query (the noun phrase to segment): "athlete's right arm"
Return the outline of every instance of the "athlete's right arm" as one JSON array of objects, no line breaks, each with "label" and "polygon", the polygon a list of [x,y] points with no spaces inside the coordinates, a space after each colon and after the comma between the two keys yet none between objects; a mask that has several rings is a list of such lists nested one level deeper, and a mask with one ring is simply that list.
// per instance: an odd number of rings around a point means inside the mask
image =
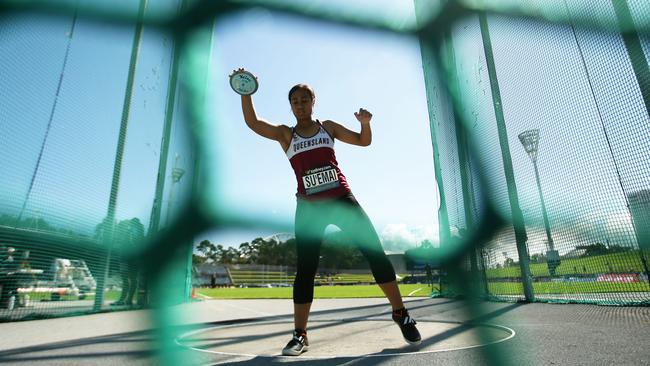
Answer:
[{"label": "athlete's right arm", "polygon": [[286,133],[285,129],[290,130],[287,126],[281,125],[275,125],[257,116],[253,103],[251,95],[242,95],[241,98],[242,108],[244,119],[248,127],[260,136],[281,142],[285,139]]},{"label": "athlete's right arm", "polygon": [[[249,128],[259,135],[266,138],[277,141],[281,144],[282,148],[286,151],[291,141],[292,133],[291,129],[285,125],[275,125],[257,116],[251,95],[241,95],[242,110],[245,122]],[[246,71],[242,68],[234,71]]]}]

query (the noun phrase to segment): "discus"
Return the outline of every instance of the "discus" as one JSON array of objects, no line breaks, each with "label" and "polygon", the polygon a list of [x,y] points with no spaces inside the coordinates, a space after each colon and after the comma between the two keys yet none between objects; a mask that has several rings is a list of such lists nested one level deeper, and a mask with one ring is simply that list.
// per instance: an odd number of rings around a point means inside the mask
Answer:
[{"label": "discus", "polygon": [[230,76],[230,85],[235,92],[241,95],[251,95],[255,93],[258,88],[258,84],[257,80],[253,74],[247,71],[237,71]]}]

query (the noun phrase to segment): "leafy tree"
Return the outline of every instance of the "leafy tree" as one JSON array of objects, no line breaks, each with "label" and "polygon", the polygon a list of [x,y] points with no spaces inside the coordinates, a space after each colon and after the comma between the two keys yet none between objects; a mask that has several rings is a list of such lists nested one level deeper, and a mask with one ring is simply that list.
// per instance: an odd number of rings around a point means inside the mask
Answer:
[{"label": "leafy tree", "polygon": [[254,248],[250,243],[246,242],[241,244],[240,244],[239,248],[240,254],[240,261],[244,264],[249,264],[253,263],[256,259],[258,253],[254,252]]},{"label": "leafy tree", "polygon": [[614,253],[630,251],[632,249],[629,247],[617,245],[609,245],[607,249],[608,253]]},{"label": "leafy tree", "polygon": [[368,268],[368,264],[362,254],[356,246],[357,243],[353,243],[347,234],[341,231],[338,231],[327,235],[321,248],[321,256],[320,265],[322,268],[335,269],[363,269]]},{"label": "leafy tree", "polygon": [[544,253],[534,253],[530,258],[531,262],[534,263],[542,263],[546,262],[546,257]]},{"label": "leafy tree", "polygon": [[424,249],[425,250],[433,249],[433,243],[429,240],[428,239],[423,241],[420,244],[420,248]]},{"label": "leafy tree", "polygon": [[122,246],[131,246],[143,240],[145,231],[144,226],[138,218],[131,218],[133,219],[124,220],[120,221],[114,228],[114,240],[117,245]]},{"label": "leafy tree", "polygon": [[200,255],[192,254],[192,264],[194,265],[198,265],[206,263],[206,259],[205,257]]},{"label": "leafy tree", "polygon": [[106,237],[109,233],[110,228],[115,226],[115,222],[111,223],[106,216],[102,221],[103,222],[99,223],[95,226],[94,233],[94,238],[100,241],[106,238]]},{"label": "leafy tree", "polygon": [[412,268],[415,264],[420,263],[435,263],[437,258],[439,258],[436,252],[440,249],[433,247],[433,243],[429,240],[424,240],[416,247],[405,251],[405,255],[407,263],[407,268]]},{"label": "leafy tree", "polygon": [[296,261],[296,243],[295,238],[292,238],[278,244],[278,249],[277,249],[280,254],[279,261],[281,265],[295,265]]},{"label": "leafy tree", "polygon": [[283,265],[282,260],[279,243],[273,239],[269,241],[261,240],[259,243],[258,251],[259,253],[259,263],[273,265]]},{"label": "leafy tree", "polygon": [[603,244],[598,242],[598,243],[587,245],[585,249],[585,252],[584,256],[591,256],[607,254],[608,252],[607,247]]},{"label": "leafy tree", "polygon": [[217,258],[216,262],[224,264],[238,264],[240,259],[241,254],[240,254],[239,250],[233,247],[224,248],[220,243],[217,247]]},{"label": "leafy tree", "polygon": [[4,214],[0,218],[0,225],[8,226],[12,227],[30,229],[48,231],[62,231],[56,228],[44,219],[40,217],[28,217],[18,220],[18,217]]},{"label": "leafy tree", "polygon": [[272,250],[268,247],[268,243],[262,238],[258,237],[251,241],[252,252],[251,261],[254,263],[265,264],[269,264],[269,256],[273,255],[269,252]]},{"label": "leafy tree", "polygon": [[216,263],[220,261],[221,257],[221,252],[223,248],[221,245],[216,245],[207,240],[203,240],[197,245],[196,249],[201,253],[201,257],[203,257],[205,262],[211,262]]},{"label": "leafy tree", "polygon": [[70,229],[56,227],[43,218],[41,217],[25,217],[18,221],[18,217],[5,214],[0,216],[0,226],[6,226],[16,228],[20,228],[37,231],[44,231],[60,233],[76,238],[88,238],[87,234],[76,232]]},{"label": "leafy tree", "polygon": [[214,244],[213,244],[208,240],[202,240],[198,245],[196,249],[203,254],[204,257],[208,257],[217,250],[216,249],[216,248]]},{"label": "leafy tree", "polygon": [[577,245],[576,249],[583,249],[586,251],[580,256],[583,257],[594,256],[607,254],[621,252],[629,251],[631,248],[618,245],[608,245],[598,242],[597,243],[588,245],[578,246]]}]

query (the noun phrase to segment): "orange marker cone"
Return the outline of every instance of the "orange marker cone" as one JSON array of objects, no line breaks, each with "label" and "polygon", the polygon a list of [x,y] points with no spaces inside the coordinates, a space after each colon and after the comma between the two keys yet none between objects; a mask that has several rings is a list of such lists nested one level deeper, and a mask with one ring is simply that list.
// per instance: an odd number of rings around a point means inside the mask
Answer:
[{"label": "orange marker cone", "polygon": [[195,288],[192,288],[191,297],[191,299],[197,299],[196,291]]}]

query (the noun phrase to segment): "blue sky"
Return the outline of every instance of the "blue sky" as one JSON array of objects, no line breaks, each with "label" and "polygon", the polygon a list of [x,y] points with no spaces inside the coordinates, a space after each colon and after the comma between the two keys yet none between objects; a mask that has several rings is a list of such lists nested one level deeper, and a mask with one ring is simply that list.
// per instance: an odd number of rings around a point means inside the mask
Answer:
[{"label": "blue sky", "polygon": [[[0,195],[3,213],[17,215],[25,199],[31,177],[36,167],[41,144],[45,141],[44,150],[23,217],[40,217],[59,227],[92,235],[94,228],[106,215],[121,117],[124,103],[124,93],[133,37],[133,27],[114,25],[78,19],[71,38],[72,17],[54,17],[19,15],[1,24],[0,63],[8,70],[0,80],[0,92],[5,103],[0,110],[0,164],[8,169]],[[171,54],[169,37],[151,29],[144,30],[136,71],[115,218],[122,220],[137,217],[148,227],[155,188]],[[174,154],[180,153],[180,166],[186,168],[191,163],[184,132],[179,130],[178,122],[174,128],[170,151],[170,167],[174,162]],[[65,51],[69,41],[70,49],[67,64],[63,68]],[[62,70],[63,76],[58,98],[55,93]],[[46,129],[51,113],[53,119],[46,139]],[[167,206],[164,201],[163,225]],[[164,198],[170,197],[166,188]]]},{"label": "blue sky", "polygon": [[[317,96],[315,118],[336,120],[351,128],[359,129],[353,114],[361,106],[373,112],[373,145],[363,148],[336,143],[337,156],[353,190],[384,240],[403,239],[413,244],[437,236],[437,203],[422,64],[417,39],[316,23],[255,9],[218,20],[213,35],[210,93],[214,98],[208,111],[213,122],[221,126],[215,140],[228,155],[214,158],[211,168],[223,174],[225,194],[243,208],[291,221],[295,203],[295,177],[278,143],[254,135],[243,123],[238,95],[231,91],[226,76],[235,68],[244,67],[258,75],[261,87],[254,97],[258,114],[271,121],[290,125],[294,123],[286,95],[291,86],[300,82],[313,85]],[[650,188],[650,124],[620,36],[577,29],[577,36],[586,62],[583,66],[571,28],[490,16],[489,20],[518,192],[529,230],[531,254],[542,250],[544,237],[539,202],[530,161],[517,141],[517,133],[530,128],[540,128],[539,169],[554,236],[565,250],[609,236],[618,243],[630,243],[631,223],[623,193]],[[0,63],[6,71],[0,77],[0,165],[6,170],[0,191],[0,213],[16,214],[22,205],[52,110],[52,124],[25,217],[42,217],[58,226],[88,233],[105,217],[134,27],[79,21],[70,40],[71,17],[30,17],[21,15],[0,23]],[[137,68],[117,209],[118,220],[137,217],[148,226],[155,187],[171,55],[169,36],[146,27]],[[476,18],[454,27],[454,44],[466,115],[479,159],[484,163],[497,205],[508,208],[486,63]],[[310,6],[344,10],[349,15],[362,10],[407,27],[413,24],[412,2],[387,0],[359,2],[310,1]],[[179,167],[190,171],[192,162],[178,96],[168,172],[179,153]],[[258,230],[241,232],[207,232],[198,237],[233,246],[272,232]],[[454,168],[453,130],[441,133],[440,151],[445,159],[442,169],[448,184],[456,178],[447,172]],[[463,226],[458,188],[447,184],[447,200],[453,225]],[[70,52],[56,106],[55,95],[68,41]],[[174,194],[176,204],[184,199],[191,179],[184,178]],[[513,238],[506,232],[494,243],[512,248]],[[170,195],[169,183],[163,195],[163,225]],[[174,9],[173,1],[161,1],[151,8]],[[650,40],[642,35],[642,46],[648,58]]]},{"label": "blue sky", "polygon": [[[316,24],[259,10],[253,10],[218,21],[214,30],[212,91],[220,95],[211,113],[224,128],[225,136],[215,136],[215,141],[229,141],[227,163],[215,161],[213,167],[225,176],[227,194],[243,206],[254,205],[270,215],[292,216],[295,203],[295,177],[279,145],[253,134],[243,123],[238,96],[230,90],[226,78],[232,69],[243,66],[258,74],[262,85],[254,98],[260,115],[276,123],[294,124],[286,97],[289,87],[299,82],[309,83],[317,92],[316,118],[336,120],[355,130],[359,127],[353,113],[362,107],[372,110],[374,141],[369,148],[360,148],[337,143],[338,159],[356,195],[376,225],[378,231],[386,237],[405,237],[413,244],[436,235],[436,202],[432,153],[419,48],[415,38]],[[1,194],[4,213],[16,214],[22,205],[37,161],[41,143],[45,141],[44,152],[26,208],[25,217],[42,217],[58,226],[88,233],[105,217],[134,28],[77,20],[71,39],[72,17],[19,16],[4,24],[1,61],[10,71],[0,82],[0,90],[6,101],[2,111],[2,165],[11,169]],[[155,187],[171,53],[169,36],[145,27],[135,77],[116,213],[117,220],[138,217],[147,227]],[[346,8],[352,14],[360,9],[410,27],[414,21],[411,1],[398,2],[339,4],[313,2],[317,6]],[[191,163],[182,122],[182,110],[177,107],[168,167],[168,174],[178,152],[180,167],[188,170]],[[206,238],[230,246],[268,234],[257,229],[233,234],[206,234]],[[166,217],[169,183],[163,195],[163,225]],[[69,41],[70,54],[63,70],[64,54]],[[58,99],[55,94],[62,69],[63,77]],[[50,131],[45,140],[49,114],[53,113]],[[177,192],[175,202],[185,198]],[[181,181],[187,189],[188,178]]]},{"label": "blue sky", "polygon": [[[432,149],[420,52],[417,39],[392,34],[372,32],[315,23],[257,9],[253,9],[220,22],[215,26],[213,59],[215,79],[211,84],[220,100],[216,102],[213,112],[222,127],[222,141],[231,143],[225,148],[228,158],[214,165],[225,179],[226,196],[242,205],[250,205],[270,215],[291,219],[295,205],[295,177],[287,159],[278,143],[260,137],[247,128],[243,121],[239,96],[230,89],[226,78],[234,68],[243,67],[258,75],[260,86],[258,92],[253,96],[258,115],[277,124],[296,124],[287,100],[288,90],[297,83],[307,83],[316,90],[315,118],[336,120],[354,130],[360,129],[353,113],[362,107],[373,112],[373,144],[364,148],[336,142],[337,157],[354,193],[375,224],[377,231],[386,238],[403,238],[415,245],[425,239],[437,238],[437,208]],[[249,232],[208,233],[206,237],[215,242],[235,245],[253,238]],[[411,2],[404,2],[403,11],[413,12]],[[260,232],[263,236],[272,232]]]}]

